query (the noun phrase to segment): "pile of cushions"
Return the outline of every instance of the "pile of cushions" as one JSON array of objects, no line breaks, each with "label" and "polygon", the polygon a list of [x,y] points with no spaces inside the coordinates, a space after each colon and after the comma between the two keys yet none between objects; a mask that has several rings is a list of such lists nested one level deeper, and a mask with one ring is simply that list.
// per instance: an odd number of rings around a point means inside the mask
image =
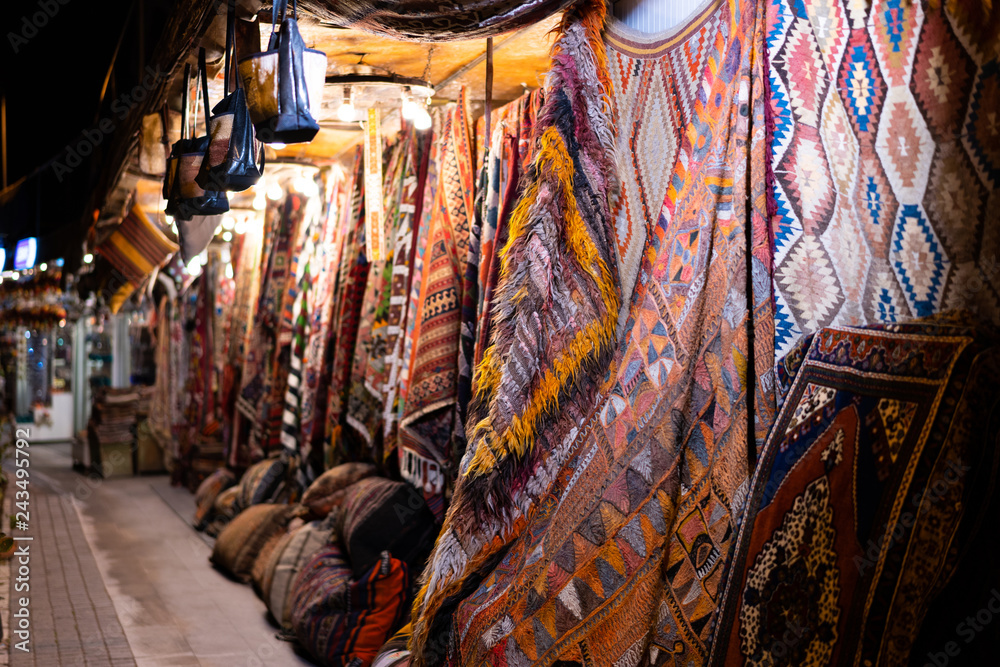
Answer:
[{"label": "pile of cushions", "polygon": [[196,509],[193,523],[197,530],[204,530],[214,513],[215,501],[222,492],[236,484],[236,477],[230,470],[222,468],[207,476],[199,486],[195,495]]},{"label": "pile of cushions", "polygon": [[421,572],[436,538],[437,525],[420,492],[407,484],[377,477],[374,465],[349,463],[324,472],[304,493],[300,505],[282,503],[293,468],[281,457],[260,462],[249,468],[237,485],[232,475],[221,471],[199,488],[197,521],[204,525],[213,511],[216,516],[205,531],[219,530],[210,562],[240,582],[251,583],[285,637],[296,641],[322,665],[370,666],[381,648],[403,624],[413,598],[412,575]]}]

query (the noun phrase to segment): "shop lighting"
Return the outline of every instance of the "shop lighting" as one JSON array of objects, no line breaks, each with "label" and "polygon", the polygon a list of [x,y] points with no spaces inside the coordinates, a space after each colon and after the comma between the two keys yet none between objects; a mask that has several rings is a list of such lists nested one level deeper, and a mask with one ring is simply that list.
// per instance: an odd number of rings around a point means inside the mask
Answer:
[{"label": "shop lighting", "polygon": [[231,263],[227,263],[225,272],[227,279],[234,279],[234,271]]},{"label": "shop lighting", "polygon": [[342,100],[337,112],[338,119],[343,122],[348,123],[356,120],[356,112],[354,104],[354,93],[353,88],[344,87],[342,94]]},{"label": "shop lighting", "polygon": [[221,224],[217,226],[214,232],[214,235],[221,235],[223,231],[223,228]]},{"label": "shop lighting", "polygon": [[229,231],[225,231],[222,236],[223,241],[227,242],[231,241],[233,237],[232,232]]},{"label": "shop lighting", "polygon": [[58,258],[55,262],[56,266],[59,267],[63,267],[65,262],[64,258]]},{"label": "shop lighting", "polygon": [[225,216],[222,220],[222,228],[225,230],[232,230],[235,225],[235,219],[231,216]]},{"label": "shop lighting", "polygon": [[234,231],[238,234],[244,234],[247,228],[246,220],[242,219],[236,222]]},{"label": "shop lighting", "polygon": [[419,110],[419,108],[413,97],[409,87],[408,87],[402,92],[401,114],[404,119],[409,120],[414,120]]},{"label": "shop lighting", "polygon": [[0,272],[2,272],[6,259],[6,252],[4,248],[0,247]]},{"label": "shop lighting", "polygon": [[428,98],[424,107],[419,107],[417,104],[417,111],[414,116],[413,121],[414,128],[418,130],[426,130],[431,128],[432,120],[429,113],[425,107],[430,104],[430,98]]},{"label": "shop lighting", "polygon": [[[258,192],[255,196],[252,205],[254,210],[263,211],[266,207],[266,197],[264,192]],[[236,223],[238,230],[239,223]]]},{"label": "shop lighting", "polygon": [[273,182],[267,187],[267,197],[273,201],[279,200],[283,195],[283,190],[279,183]]},{"label": "shop lighting", "polygon": [[281,142],[273,142],[269,144],[273,149],[278,150],[284,149],[286,146],[286,144]]},{"label": "shop lighting", "polygon": [[83,263],[86,264],[90,264],[92,263],[94,258],[93,254],[89,253],[86,253],[83,258]]},{"label": "shop lighting", "polygon": [[43,262],[43,263],[39,265],[38,269],[42,272],[43,272],[47,271],[48,265],[47,263]]}]

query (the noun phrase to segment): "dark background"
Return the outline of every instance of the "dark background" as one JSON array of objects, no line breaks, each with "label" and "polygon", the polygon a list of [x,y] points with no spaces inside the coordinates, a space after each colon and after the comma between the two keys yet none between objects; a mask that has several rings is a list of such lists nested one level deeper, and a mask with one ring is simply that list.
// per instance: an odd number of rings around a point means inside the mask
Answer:
[{"label": "dark background", "polygon": [[[8,193],[0,202],[0,241],[10,254],[17,239],[34,235],[40,236],[39,262],[78,251],[90,219],[87,208],[110,136],[106,135],[96,151],[59,179],[51,166],[54,160],[66,161],[68,147],[78,144],[85,130],[96,127],[102,117],[118,121],[110,105],[140,81],[143,67],[150,59],[173,4],[172,0],[4,0],[0,18],[0,93],[6,97],[8,186],[26,178],[14,194]],[[119,39],[121,43],[103,100],[100,93]]]}]

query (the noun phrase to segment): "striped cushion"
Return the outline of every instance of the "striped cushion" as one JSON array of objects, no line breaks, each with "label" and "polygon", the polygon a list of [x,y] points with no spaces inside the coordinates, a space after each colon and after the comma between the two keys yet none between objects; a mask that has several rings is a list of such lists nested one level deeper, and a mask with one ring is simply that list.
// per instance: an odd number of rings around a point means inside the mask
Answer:
[{"label": "striped cushion", "polygon": [[347,463],[337,466],[323,473],[308,488],[302,498],[302,504],[309,508],[315,516],[326,517],[334,507],[340,505],[343,499],[346,488],[365,478],[373,476],[376,472],[375,466],[367,463]]},{"label": "striped cushion", "polygon": [[420,572],[433,546],[437,531],[434,517],[424,500],[423,494],[408,484],[370,476],[348,488],[342,505],[343,517],[340,531],[355,577],[362,577],[379,559],[382,551],[387,551],[407,564],[412,571]]},{"label": "striped cushion", "polygon": [[178,250],[178,246],[172,242],[151,222],[143,211],[136,204],[116,230],[103,242],[96,249],[98,253],[105,257],[133,288],[137,287],[157,268]]},{"label": "striped cushion", "polygon": [[296,576],[312,555],[328,544],[333,532],[331,528],[319,521],[314,521],[293,532],[286,535],[273,553],[268,569],[261,584],[261,590],[264,600],[277,623],[287,629],[291,629],[291,617],[289,601],[291,586]]},{"label": "striped cushion", "polygon": [[409,586],[408,567],[384,551],[377,563],[356,582],[349,582],[350,571],[336,546],[329,546],[319,551],[297,578],[292,615],[292,623],[298,641],[319,663],[338,667],[343,666],[370,665],[383,645],[402,622],[406,612]]}]

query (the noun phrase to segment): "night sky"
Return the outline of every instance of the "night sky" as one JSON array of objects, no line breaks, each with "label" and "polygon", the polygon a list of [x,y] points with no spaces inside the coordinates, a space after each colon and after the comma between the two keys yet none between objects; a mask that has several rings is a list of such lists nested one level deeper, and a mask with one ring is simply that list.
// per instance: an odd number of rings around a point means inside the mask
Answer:
[{"label": "night sky", "polygon": [[[141,44],[147,61],[155,49],[160,27],[165,23],[172,2],[165,0],[143,0],[144,39],[140,39],[138,0],[4,0],[0,27],[0,90],[7,100],[8,184],[34,174],[11,202],[0,210],[0,233],[8,250],[19,237],[36,234],[53,237],[48,249],[43,247],[40,259],[62,251],[68,231],[74,242],[81,239],[89,196],[101,164],[101,149],[111,142],[106,134],[93,154],[72,169],[53,170],[53,161],[66,162],[69,148],[78,145],[88,129],[93,134],[102,119],[116,119],[110,105],[139,80]],[[125,34],[103,106],[100,102],[101,87],[123,28]]]}]

